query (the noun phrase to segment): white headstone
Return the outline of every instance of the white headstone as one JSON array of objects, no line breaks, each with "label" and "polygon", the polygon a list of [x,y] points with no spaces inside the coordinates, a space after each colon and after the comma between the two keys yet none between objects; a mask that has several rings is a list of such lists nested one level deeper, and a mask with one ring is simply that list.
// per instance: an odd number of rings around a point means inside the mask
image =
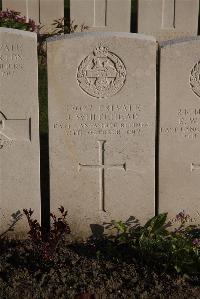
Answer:
[{"label": "white headstone", "polygon": [[89,26],[89,31],[107,31],[130,32],[131,7],[131,0],[83,0],[85,1],[79,0],[70,0],[70,16],[71,20],[74,20],[74,24],[79,25],[79,29],[82,24]]},{"label": "white headstone", "polygon": [[134,34],[124,33],[80,33],[49,40],[48,45],[49,116],[51,193],[51,210],[56,211],[61,204],[69,211],[70,225],[73,233],[82,237],[89,234],[91,224],[101,224],[112,219],[125,220],[132,215],[143,221],[154,215],[154,165],[155,133],[156,47],[155,39]]},{"label": "white headstone", "polygon": [[60,19],[64,17],[64,0],[2,0],[2,9],[4,10],[9,9],[21,12],[22,15],[26,16],[27,21],[30,18],[34,20],[37,24],[43,26],[41,30],[42,33],[46,33],[51,32],[56,29],[55,28],[52,24],[55,20]]},{"label": "white headstone", "polygon": [[196,36],[198,29],[199,0],[138,0],[138,32],[151,35],[156,37],[159,41],[176,38],[190,36]]},{"label": "white headstone", "polygon": [[64,17],[64,0],[40,0],[40,24],[45,26],[42,28],[42,32],[45,33],[51,32],[55,30],[55,26],[51,24],[56,20],[61,19]]},{"label": "white headstone", "polygon": [[[33,33],[17,30],[0,28],[0,55],[1,59],[0,66],[0,88],[1,92],[0,101],[0,233],[6,230],[11,219],[11,215],[19,210],[21,211],[26,208],[30,208],[34,210],[34,217],[40,221],[40,183],[39,160],[39,133],[38,100],[37,67],[37,35]],[[19,234],[24,233],[28,231],[27,221],[25,219],[18,222],[16,227],[14,233]]]},{"label": "white headstone", "polygon": [[181,41],[168,42],[161,44],[160,77],[160,122],[159,169],[159,181],[160,199],[159,204],[160,212],[167,211],[172,218],[179,212],[184,210],[199,222],[200,204],[199,188],[200,178],[200,79],[200,38],[189,38]]}]

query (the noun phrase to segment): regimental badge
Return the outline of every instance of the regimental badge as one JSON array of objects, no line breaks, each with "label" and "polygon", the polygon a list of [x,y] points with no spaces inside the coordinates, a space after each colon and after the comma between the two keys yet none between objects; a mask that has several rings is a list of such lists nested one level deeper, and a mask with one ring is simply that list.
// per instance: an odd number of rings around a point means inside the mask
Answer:
[{"label": "regimental badge", "polygon": [[81,63],[78,68],[77,75],[77,79],[78,83],[82,90],[91,96],[97,98],[105,98],[110,97],[116,94],[121,90],[125,83],[126,79],[126,69],[121,59],[115,54],[109,51],[107,47],[100,46],[94,50],[92,54],[86,57]]},{"label": "regimental badge", "polygon": [[200,97],[200,61],[196,63],[191,71],[190,78],[190,85],[194,93],[199,97]]}]

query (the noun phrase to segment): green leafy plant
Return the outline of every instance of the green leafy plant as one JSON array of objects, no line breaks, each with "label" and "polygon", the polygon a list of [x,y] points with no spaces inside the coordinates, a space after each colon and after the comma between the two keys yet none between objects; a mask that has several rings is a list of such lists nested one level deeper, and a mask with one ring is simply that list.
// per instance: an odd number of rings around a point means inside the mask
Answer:
[{"label": "green leafy plant", "polygon": [[[105,227],[116,231],[114,238],[113,236],[107,236],[110,241],[115,244],[113,252],[119,258],[120,251],[115,248],[121,249],[122,245],[126,248],[127,253],[132,257],[137,258],[145,265],[147,265],[154,269],[158,269],[162,272],[167,270],[179,273],[193,275],[200,274],[200,228],[196,225],[188,225],[189,215],[186,215],[184,211],[181,211],[175,218],[176,227],[172,229],[172,223],[167,220],[167,213],[161,214],[150,219],[144,226],[138,225],[131,226],[129,222],[113,221]],[[109,243],[109,250],[112,247]]]},{"label": "green leafy plant", "polygon": [[115,241],[121,244],[123,243],[127,243],[131,236],[131,234],[134,229],[135,233],[139,227],[140,227],[139,222],[135,217],[131,216],[126,220],[128,221],[125,222],[113,220],[109,223],[104,223],[105,228],[113,231],[113,230],[115,231],[115,235],[113,237],[112,235],[108,238],[112,238]]}]

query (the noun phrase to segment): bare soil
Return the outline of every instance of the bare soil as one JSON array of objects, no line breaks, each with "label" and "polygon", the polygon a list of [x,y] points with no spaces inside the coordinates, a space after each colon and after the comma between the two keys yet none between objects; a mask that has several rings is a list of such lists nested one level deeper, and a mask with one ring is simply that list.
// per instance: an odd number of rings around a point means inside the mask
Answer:
[{"label": "bare soil", "polygon": [[158,270],[153,270],[142,264],[133,257],[130,258],[130,253],[123,252],[123,258],[119,259],[113,259],[110,254],[101,257],[101,253],[104,249],[104,244],[99,244],[93,249],[94,245],[85,243],[73,244],[69,244],[69,241],[63,242],[59,247],[53,259],[48,261],[43,261],[38,258],[37,254],[33,251],[29,240],[24,241],[17,241],[1,242],[0,247],[0,299],[37,299],[78,298],[87,299],[108,298],[112,299],[117,298],[143,298],[141,299],[160,298],[172,299],[179,298],[200,298],[200,277],[185,277],[179,276],[173,273],[162,273]]}]

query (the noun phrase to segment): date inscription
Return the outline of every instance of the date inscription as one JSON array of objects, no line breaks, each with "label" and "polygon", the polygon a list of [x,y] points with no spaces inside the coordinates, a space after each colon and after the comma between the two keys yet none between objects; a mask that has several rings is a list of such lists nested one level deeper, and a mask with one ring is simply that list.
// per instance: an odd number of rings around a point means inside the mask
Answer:
[{"label": "date inscription", "polygon": [[119,105],[115,104],[111,105],[105,105],[92,104],[90,105],[67,105],[65,108],[65,118],[54,122],[53,127],[55,129],[60,129],[64,130],[66,135],[71,136],[79,136],[100,135],[104,136],[109,135],[119,135],[117,136],[126,135],[131,135],[139,136],[144,134],[147,129],[149,129],[150,125],[147,121],[144,120],[143,109],[142,105],[138,104],[129,104]]}]

